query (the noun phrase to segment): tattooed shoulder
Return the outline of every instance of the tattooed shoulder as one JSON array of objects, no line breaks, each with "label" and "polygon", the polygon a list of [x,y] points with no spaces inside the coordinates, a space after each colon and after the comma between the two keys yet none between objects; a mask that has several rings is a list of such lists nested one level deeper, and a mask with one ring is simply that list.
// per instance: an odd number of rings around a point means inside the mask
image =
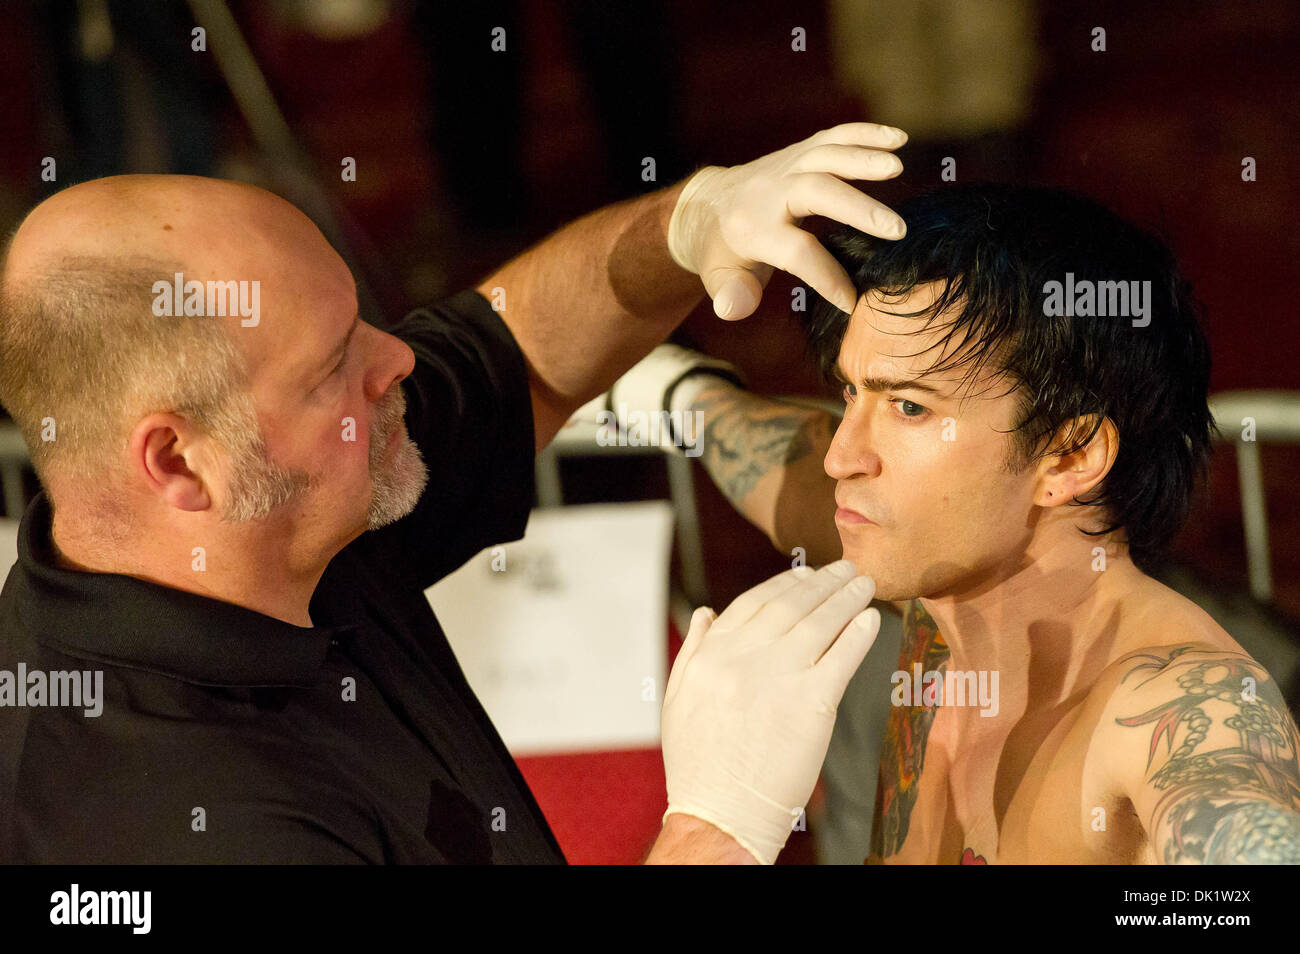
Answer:
[{"label": "tattooed shoulder", "polygon": [[1121,675],[1111,706],[1123,776],[1131,780],[1132,798],[1164,863],[1300,863],[1300,734],[1281,691],[1265,669],[1248,655],[1203,643],[1145,649],[1120,660]]}]

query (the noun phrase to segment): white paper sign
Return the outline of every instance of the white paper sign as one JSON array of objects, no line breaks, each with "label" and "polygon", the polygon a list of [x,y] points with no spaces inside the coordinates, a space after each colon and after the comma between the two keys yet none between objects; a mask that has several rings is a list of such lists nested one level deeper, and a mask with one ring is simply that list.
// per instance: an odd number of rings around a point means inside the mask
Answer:
[{"label": "white paper sign", "polygon": [[426,591],[469,682],[512,754],[536,754],[653,746],[659,743],[659,717],[666,678],[669,560],[673,523],[671,506],[665,501],[556,507],[532,512],[524,540],[483,551],[457,571]]}]

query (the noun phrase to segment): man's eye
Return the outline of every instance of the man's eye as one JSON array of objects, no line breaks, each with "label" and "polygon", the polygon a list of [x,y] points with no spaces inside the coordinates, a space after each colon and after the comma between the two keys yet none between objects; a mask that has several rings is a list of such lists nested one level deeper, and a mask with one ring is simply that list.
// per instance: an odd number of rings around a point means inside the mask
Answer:
[{"label": "man's eye", "polygon": [[[905,406],[900,408],[900,412],[904,417],[913,418],[919,418],[924,416],[929,411],[925,407],[905,399],[892,399],[891,403]],[[910,413],[905,409],[908,407],[915,409],[917,413]]]},{"label": "man's eye", "polygon": [[345,349],[334,368],[330,372],[330,376],[337,374],[345,365],[348,357],[349,349]]},{"label": "man's eye", "polygon": [[856,386],[851,384],[846,383],[842,391],[842,396],[846,404],[851,404],[853,400],[857,395]]}]

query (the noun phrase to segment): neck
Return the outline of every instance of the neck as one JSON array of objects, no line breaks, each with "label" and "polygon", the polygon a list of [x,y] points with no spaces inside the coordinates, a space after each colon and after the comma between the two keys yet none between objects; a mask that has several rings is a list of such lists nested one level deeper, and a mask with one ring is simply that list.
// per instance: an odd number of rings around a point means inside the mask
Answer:
[{"label": "neck", "polygon": [[[997,673],[1000,699],[998,715],[988,723],[1013,722],[1028,710],[1053,706],[1087,688],[1109,661],[1123,611],[1122,598],[1147,579],[1128,557],[1126,548],[1103,537],[1086,537],[1070,526],[1067,534],[1035,542],[1010,565],[998,568],[981,580],[957,592],[921,600],[950,649],[949,670]],[[1105,546],[1104,568],[1092,549]]]},{"label": "neck", "polygon": [[255,525],[225,525],[211,518],[197,518],[192,526],[143,526],[131,535],[133,541],[150,541],[144,545],[112,546],[56,510],[51,533],[58,563],[65,568],[86,572],[117,573],[231,603],[297,626],[313,626],[308,605],[330,557],[304,558],[288,527],[277,526],[270,520]]}]

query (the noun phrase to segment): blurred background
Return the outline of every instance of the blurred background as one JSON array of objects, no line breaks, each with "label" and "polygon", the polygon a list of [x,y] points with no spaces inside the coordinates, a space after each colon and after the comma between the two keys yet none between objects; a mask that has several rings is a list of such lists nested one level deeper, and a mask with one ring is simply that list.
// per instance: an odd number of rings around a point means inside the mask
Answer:
[{"label": "blurred background", "polygon": [[[745,162],[837,123],[867,119],[907,129],[903,177],[868,189],[886,203],[940,185],[948,158],[958,181],[1020,181],[1080,189],[1170,242],[1203,302],[1213,355],[1212,392],[1275,390],[1279,420],[1257,444],[1268,576],[1260,578],[1258,532],[1252,589],[1237,449],[1225,442],[1164,577],[1205,606],[1241,641],[1258,632],[1258,655],[1292,694],[1300,617],[1300,448],[1284,436],[1300,425],[1286,400],[1300,390],[1300,322],[1296,321],[1300,139],[1300,6],[1289,0],[1052,3],[1029,0],[726,0],[442,2],[407,0],[154,1],[9,0],[0,45],[0,225],[11,230],[35,202],[77,181],[122,172],[177,172],[248,180],[284,195],[313,217],[353,267],[370,318],[382,326],[409,308],[465,289],[554,228],[602,205],[668,186],[701,165]],[[573,763],[525,762],[525,769],[571,860],[634,860],[641,835],[618,812],[654,765],[611,754],[575,793]],[[757,315],[735,325],[716,320],[706,300],[681,328],[681,340],[740,365],[755,391],[778,395],[826,395],[804,350],[787,277],[777,274]],[[874,795],[874,717],[862,716],[855,734],[838,731],[835,747],[852,783],[828,784],[810,816],[815,833],[793,839],[785,860],[854,860]],[[690,490],[703,558],[705,598],[719,606],[790,562],[732,511],[700,470]],[[644,458],[564,459],[564,499],[567,504],[674,496],[669,472]],[[8,516],[35,487],[29,474],[6,480]],[[1219,419],[1229,439],[1240,433],[1240,420]]]}]

